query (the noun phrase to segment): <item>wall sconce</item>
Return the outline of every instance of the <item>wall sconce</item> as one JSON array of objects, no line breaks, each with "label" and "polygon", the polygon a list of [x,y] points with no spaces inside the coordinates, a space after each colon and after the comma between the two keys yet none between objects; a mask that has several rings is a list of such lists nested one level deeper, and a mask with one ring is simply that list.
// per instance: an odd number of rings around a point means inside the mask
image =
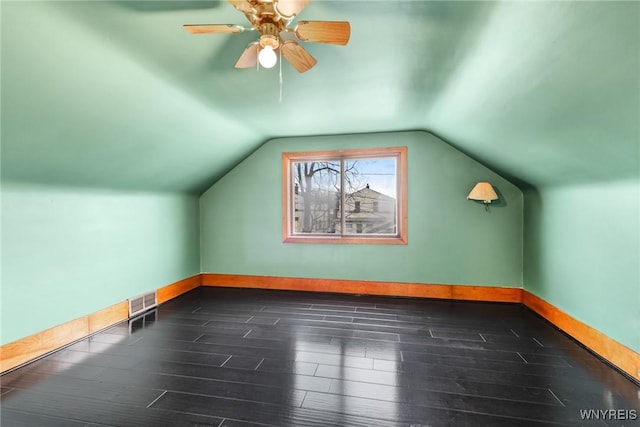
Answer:
[{"label": "wall sconce", "polygon": [[488,210],[488,205],[491,201],[499,199],[492,185],[488,182],[478,182],[467,196],[467,200],[476,200],[484,202],[485,210],[489,211]]}]

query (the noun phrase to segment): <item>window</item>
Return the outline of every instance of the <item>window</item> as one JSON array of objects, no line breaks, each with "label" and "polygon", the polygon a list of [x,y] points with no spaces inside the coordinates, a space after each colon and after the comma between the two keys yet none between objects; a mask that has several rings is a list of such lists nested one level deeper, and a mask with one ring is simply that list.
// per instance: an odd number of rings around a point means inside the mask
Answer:
[{"label": "window", "polygon": [[283,238],[284,242],[407,244],[406,147],[386,148],[294,153],[283,153]]}]

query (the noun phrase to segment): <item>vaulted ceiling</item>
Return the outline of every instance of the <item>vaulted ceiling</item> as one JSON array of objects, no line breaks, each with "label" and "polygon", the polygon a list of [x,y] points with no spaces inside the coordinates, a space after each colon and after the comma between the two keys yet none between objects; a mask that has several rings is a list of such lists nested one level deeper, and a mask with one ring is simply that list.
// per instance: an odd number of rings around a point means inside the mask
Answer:
[{"label": "vaulted ceiling", "polygon": [[352,36],[346,47],[305,43],[305,48],[319,61],[315,69],[301,75],[284,63],[281,102],[278,70],[233,69],[233,65],[246,45],[255,39],[255,32],[232,35],[190,35],[181,28],[183,23],[224,23],[246,25],[244,16],[225,1],[2,1],[2,180],[118,188],[147,191],[179,191],[200,192],[271,137],[425,129],[431,131],[463,151],[518,182],[539,186],[633,178],[640,175],[640,2],[588,2],[336,1],[312,0],[298,19],[351,21]]}]

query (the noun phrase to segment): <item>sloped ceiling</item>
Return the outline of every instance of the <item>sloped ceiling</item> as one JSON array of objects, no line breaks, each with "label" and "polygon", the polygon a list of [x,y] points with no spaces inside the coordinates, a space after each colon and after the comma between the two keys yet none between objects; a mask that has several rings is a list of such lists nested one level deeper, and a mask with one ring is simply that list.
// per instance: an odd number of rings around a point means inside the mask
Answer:
[{"label": "sloped ceiling", "polygon": [[319,63],[313,70],[300,75],[287,64],[282,67],[282,98],[279,102],[279,70],[234,70],[235,60],[256,34],[190,36],[180,27],[185,23],[228,23],[245,25],[245,18],[225,1],[150,1],[2,2],[2,180],[118,188],[137,190],[200,192],[271,137],[425,129],[437,134],[456,147],[519,182],[538,186],[639,177],[640,167],[640,2],[576,2],[312,1],[299,19],[350,20],[353,34],[348,47],[304,44]]}]

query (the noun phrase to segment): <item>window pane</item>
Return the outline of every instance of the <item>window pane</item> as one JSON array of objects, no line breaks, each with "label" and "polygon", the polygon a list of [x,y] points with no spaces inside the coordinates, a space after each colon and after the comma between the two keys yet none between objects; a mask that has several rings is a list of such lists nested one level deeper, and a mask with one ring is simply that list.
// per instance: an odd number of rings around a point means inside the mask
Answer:
[{"label": "window pane", "polygon": [[354,159],[345,160],[345,234],[388,234],[395,235],[397,231],[396,199],[397,183],[397,162],[395,156],[386,158],[376,158]]},{"label": "window pane", "polygon": [[292,171],[294,186],[293,192],[294,210],[293,233],[316,234],[340,234],[340,220],[338,216],[340,207],[340,161],[317,161],[315,162],[292,162]]},{"label": "window pane", "polygon": [[283,242],[366,244],[407,244],[406,162],[407,156],[407,147],[387,147],[383,148],[348,149],[326,151],[289,153],[282,153],[283,165],[283,222]]}]

